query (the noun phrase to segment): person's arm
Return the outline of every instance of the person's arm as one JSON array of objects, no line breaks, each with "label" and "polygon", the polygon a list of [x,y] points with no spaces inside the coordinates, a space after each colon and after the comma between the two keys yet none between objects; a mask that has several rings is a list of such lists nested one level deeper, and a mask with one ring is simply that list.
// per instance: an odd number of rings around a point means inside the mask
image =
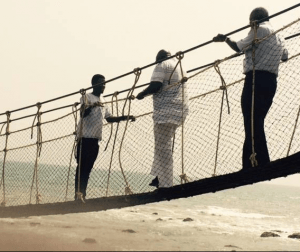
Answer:
[{"label": "person's arm", "polygon": [[88,107],[84,109],[84,108],[83,104],[80,109],[80,117],[83,118],[84,118],[90,114],[91,112],[92,107]]},{"label": "person's arm", "polygon": [[137,95],[136,98],[139,100],[143,99],[145,96],[156,93],[160,90],[163,84],[160,82],[156,81],[152,81],[148,87]]},{"label": "person's arm", "polygon": [[218,34],[217,36],[213,38],[213,41],[216,42],[226,42],[231,48],[232,49],[237,52],[240,52],[241,51],[237,45],[237,43],[236,42],[232,40],[228,37],[222,34]]},{"label": "person's arm", "polygon": [[112,123],[117,122],[124,121],[128,120],[135,121],[135,117],[131,115],[127,116],[123,116],[115,117],[112,116],[105,118],[108,123]]}]

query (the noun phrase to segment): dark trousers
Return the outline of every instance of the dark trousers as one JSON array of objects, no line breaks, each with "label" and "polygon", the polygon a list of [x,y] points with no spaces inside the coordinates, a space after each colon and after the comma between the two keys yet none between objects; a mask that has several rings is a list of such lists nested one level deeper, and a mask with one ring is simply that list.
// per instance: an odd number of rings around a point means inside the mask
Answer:
[{"label": "dark trousers", "polygon": [[[75,199],[77,199],[76,194],[78,191],[82,193],[85,198],[86,194],[86,191],[89,178],[90,174],[99,151],[98,139],[92,138],[83,138],[78,142],[77,149],[77,154],[76,159],[78,166],[77,164],[75,179]],[[79,165],[80,159],[81,157],[80,176],[78,176],[79,172]],[[78,181],[80,181],[80,188],[78,188]]]},{"label": "dark trousers", "polygon": [[[263,165],[271,161],[270,160],[264,128],[264,121],[267,114],[272,104],[273,98],[275,94],[277,86],[277,79],[276,75],[269,72],[263,71],[255,71],[255,81],[254,104],[254,149],[256,154],[256,159],[259,165]],[[251,161],[249,159],[252,153],[252,147],[251,120],[252,94],[252,89],[253,71],[247,73],[246,76],[243,90],[241,100],[242,111],[244,119],[245,137],[244,145],[243,150],[243,168],[248,168],[252,167]]]}]

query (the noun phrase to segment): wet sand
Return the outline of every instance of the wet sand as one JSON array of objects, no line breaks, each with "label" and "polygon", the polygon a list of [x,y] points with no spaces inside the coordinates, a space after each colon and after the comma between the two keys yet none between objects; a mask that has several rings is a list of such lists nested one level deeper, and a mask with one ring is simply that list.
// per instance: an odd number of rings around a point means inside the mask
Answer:
[{"label": "wet sand", "polygon": [[[176,200],[171,202],[150,204],[142,206],[97,212],[37,217],[0,219],[0,251],[51,251],[91,251],[95,250],[102,251],[150,251],[179,251],[184,250],[209,251],[241,251],[300,250],[300,241],[283,237],[261,238],[259,230],[256,234],[229,230],[226,226],[225,219],[221,216],[215,216],[204,213],[197,213],[181,210],[176,204]],[[205,225],[209,222],[219,224],[217,225]],[[205,218],[205,224],[200,220]]]}]

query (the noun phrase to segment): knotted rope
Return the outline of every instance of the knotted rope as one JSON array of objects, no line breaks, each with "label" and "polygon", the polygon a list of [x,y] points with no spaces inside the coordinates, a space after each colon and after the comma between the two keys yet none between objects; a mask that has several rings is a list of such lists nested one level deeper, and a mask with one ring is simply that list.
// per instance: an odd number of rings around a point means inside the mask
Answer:
[{"label": "knotted rope", "polygon": [[80,150],[79,154],[78,171],[78,175],[77,173],[78,179],[78,186],[76,194],[76,197],[82,201],[84,203],[85,203],[83,195],[81,192],[80,188],[81,178],[81,172],[82,166],[81,168],[82,152],[82,140],[83,122],[83,118],[87,105],[86,90],[81,88],[80,93],[82,96],[82,104],[80,110],[80,115],[81,119],[80,120],[79,131],[77,137],[77,149],[78,147],[78,143],[80,140]]},{"label": "knotted rope", "polygon": [[[115,103],[116,101],[117,116],[118,114],[118,100],[117,95],[118,97],[119,92],[115,92],[112,96],[111,105],[111,113],[114,114],[114,105],[113,107],[114,102],[114,98],[116,99]],[[107,149],[112,136],[113,128],[113,123],[110,124],[111,128],[111,129],[108,141],[107,142],[106,146],[104,150],[105,152]]]},{"label": "knotted rope", "polygon": [[[110,179],[112,163],[114,154],[115,146],[118,132],[119,126],[119,121],[117,124],[114,140],[112,150],[110,161],[108,175],[107,184],[106,193],[106,197],[108,196],[108,192]],[[118,99],[117,97],[119,93],[117,92],[115,92],[112,98],[112,102],[114,97],[116,98],[116,109],[117,117],[119,116]],[[105,149],[105,151],[107,147],[111,137],[113,128],[111,126],[111,134]],[[113,101],[112,104],[112,114],[113,112]]]},{"label": "knotted rope", "polygon": [[227,88],[226,83],[222,75],[219,67],[220,61],[216,61],[214,65],[214,68],[220,77],[222,86],[220,86],[220,89],[223,90],[222,95],[221,105],[220,112],[218,129],[217,144],[216,148],[215,163],[214,172],[212,175],[212,176],[216,176],[217,163],[218,157],[219,145],[221,126],[222,118],[224,99],[225,94],[228,108],[228,114],[230,114],[230,109],[228,97]]},{"label": "knotted rope", "polygon": [[132,194],[132,192],[129,185],[123,170],[121,158],[121,153],[124,140],[128,125],[129,121],[129,117],[131,108],[131,101],[135,98],[133,95],[137,82],[138,83],[141,73],[142,72],[140,68],[135,68],[137,69],[134,69],[135,78],[134,83],[132,87],[129,91],[127,95],[127,98],[124,104],[122,112],[122,116],[124,116],[127,100],[129,100],[127,116],[125,127],[121,141],[119,151],[119,163],[123,177],[127,187],[125,189],[125,194],[127,195]]},{"label": "knotted rope", "polygon": [[39,204],[41,201],[41,195],[39,194],[38,179],[38,163],[41,151],[42,145],[42,139],[41,120],[41,116],[42,112],[40,112],[41,107],[41,103],[37,103],[37,112],[34,118],[33,123],[31,129],[31,140],[33,137],[33,130],[34,124],[37,118],[37,125],[36,123],[37,128],[37,132],[36,151],[36,157],[32,182],[30,194],[30,200],[29,204],[31,204],[32,193],[34,182],[35,180],[36,190],[36,194],[35,196],[36,200],[36,204]]},{"label": "knotted rope", "polygon": [[299,107],[295,123],[293,131],[290,142],[287,153],[287,156],[289,156],[289,154],[292,143],[296,129],[297,126],[300,113],[300,105]]},{"label": "knotted rope", "polygon": [[[184,86],[185,82],[189,79],[185,76],[182,65],[182,60],[184,57],[184,53],[180,51],[176,53],[176,59],[178,60],[169,78],[168,82],[168,86],[165,90],[165,91],[172,87],[176,85],[181,85],[182,91],[182,109],[181,124],[182,128],[181,147],[182,145],[181,152],[181,160],[182,174],[180,175],[181,181],[181,185],[183,182],[185,183],[189,182],[187,177],[185,173],[184,172],[184,105],[185,101],[184,99],[185,95],[184,90]],[[179,65],[180,66],[180,70],[182,79],[177,83],[175,84],[171,84],[171,79],[174,73],[178,66]],[[176,134],[174,132],[172,148],[172,152],[174,151],[175,139]]]},{"label": "knotted rope", "polygon": [[77,146],[77,125],[78,111],[77,107],[79,104],[77,101],[72,107],[72,113],[74,118],[75,124],[75,130],[73,134],[75,135],[75,142],[74,140],[73,145],[70,157],[68,172],[67,179],[66,192],[65,197],[65,201],[67,201],[67,196],[69,184],[70,173],[72,161],[73,159],[73,155],[75,150]]},{"label": "knotted rope", "polygon": [[252,97],[251,116],[251,131],[252,149],[252,153],[249,158],[253,167],[257,166],[258,164],[256,157],[255,148],[254,143],[255,145],[254,134],[254,112],[255,114],[254,107],[255,89],[255,48],[257,40],[257,31],[258,25],[256,21],[252,21],[251,24],[252,28],[253,26],[254,34],[254,38],[252,44],[252,55],[253,71],[252,90]]},{"label": "knotted rope", "polygon": [[[0,190],[3,183],[3,202],[2,200],[1,205],[3,208],[6,204],[5,186],[5,168],[6,160],[8,149],[7,150],[8,142],[8,137],[10,133],[9,129],[10,123],[10,113],[8,110],[6,113],[7,118],[6,125],[6,136],[4,152],[3,164],[2,169],[2,178],[0,182]],[[2,132],[2,129],[1,130]]]}]

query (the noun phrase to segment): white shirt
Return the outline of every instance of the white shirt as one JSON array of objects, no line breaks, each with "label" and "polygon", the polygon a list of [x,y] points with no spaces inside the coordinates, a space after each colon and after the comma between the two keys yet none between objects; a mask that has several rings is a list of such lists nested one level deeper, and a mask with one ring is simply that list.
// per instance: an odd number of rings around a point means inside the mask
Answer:
[{"label": "white shirt", "polygon": [[[185,90],[184,93],[184,102],[181,101],[183,100],[182,93],[182,85],[176,85],[170,88],[168,88],[169,83],[170,84],[178,83],[183,77],[181,73],[180,66],[178,65],[170,80],[170,77],[176,65],[175,59],[171,59],[157,64],[152,74],[151,81],[155,81],[163,83],[161,91],[153,95],[153,107],[154,105],[153,117],[154,123],[170,123],[178,125],[182,124],[182,118],[184,121],[189,112],[187,91],[186,82],[183,86]],[[184,71],[183,73],[184,77],[186,74]],[[182,117],[182,109],[183,111],[183,118]]]},{"label": "white shirt", "polygon": [[[112,115],[109,110],[107,106],[96,106],[92,108],[90,114],[85,117],[79,121],[77,129],[77,137],[80,138],[81,120],[82,122],[82,132],[81,136],[85,138],[95,138],[99,140],[103,139],[102,138],[102,133],[103,119],[110,117]],[[104,98],[101,93],[100,97],[95,96],[91,93],[88,94],[87,94],[83,97],[81,97],[80,101],[81,105],[86,104],[87,109],[89,105],[93,105],[94,103],[99,102],[103,103],[105,102]]]},{"label": "white shirt", "polygon": [[[278,75],[278,71],[280,60],[288,58],[288,52],[285,48],[285,40],[276,33],[265,40],[255,45],[255,70],[267,71]],[[244,68],[244,75],[248,72],[253,70],[252,51],[252,46],[246,49],[247,46],[251,45],[254,38],[254,31],[255,30],[251,29],[247,37],[237,42],[238,49],[245,51]],[[267,21],[259,24],[257,31],[257,39],[263,38],[275,32],[270,23]]]}]

